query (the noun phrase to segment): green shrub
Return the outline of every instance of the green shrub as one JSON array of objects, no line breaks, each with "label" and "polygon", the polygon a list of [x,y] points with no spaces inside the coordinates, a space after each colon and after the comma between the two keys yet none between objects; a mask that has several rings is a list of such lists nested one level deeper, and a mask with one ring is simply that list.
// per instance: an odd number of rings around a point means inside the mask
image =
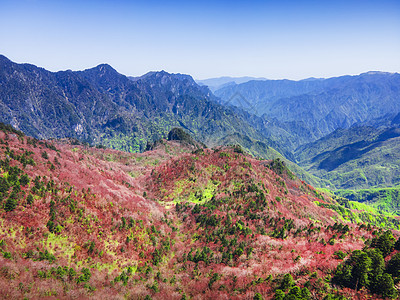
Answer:
[{"label": "green shrub", "polygon": [[260,293],[256,293],[253,298],[253,300],[263,300],[264,299]]},{"label": "green shrub", "polygon": [[85,268],[84,267],[81,271],[82,274],[77,278],[77,282],[78,284],[82,282],[86,282],[90,280],[91,277],[91,273],[89,269]]},{"label": "green shrub", "polygon": [[347,256],[346,253],[342,252],[344,251],[339,250],[337,251],[335,251],[334,254],[335,258],[338,259],[343,259]]},{"label": "green shrub", "polygon": [[10,212],[14,210],[17,206],[18,204],[18,200],[14,198],[13,197],[11,194],[10,196],[7,200],[4,206],[5,211]]}]

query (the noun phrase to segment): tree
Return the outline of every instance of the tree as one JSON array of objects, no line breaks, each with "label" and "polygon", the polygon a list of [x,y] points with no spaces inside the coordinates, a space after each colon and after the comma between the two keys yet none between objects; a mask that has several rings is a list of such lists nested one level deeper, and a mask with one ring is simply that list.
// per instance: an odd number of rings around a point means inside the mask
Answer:
[{"label": "tree", "polygon": [[277,289],[279,290],[276,290],[274,299],[277,300],[284,300],[285,296],[285,294],[281,289]]},{"label": "tree", "polygon": [[372,261],[370,257],[364,252],[359,250],[355,250],[352,255],[350,264],[354,265],[353,266],[352,275],[352,284],[354,284],[355,288],[356,289],[360,288],[364,286],[369,286],[369,282],[368,273],[369,273],[371,269]]},{"label": "tree", "polygon": [[217,273],[214,273],[212,277],[211,277],[208,285],[211,290],[213,283],[219,280],[221,276]]},{"label": "tree", "polygon": [[360,250],[355,250],[352,254],[349,260],[345,263],[338,266],[334,277],[333,281],[341,285],[357,289],[366,286],[368,287],[370,282],[369,273],[371,272],[372,260],[367,253]]},{"label": "tree", "polygon": [[400,237],[399,237],[394,246],[395,251],[396,250],[400,250]]},{"label": "tree", "polygon": [[311,299],[311,294],[307,287],[303,287],[301,290],[301,295],[302,299],[307,299],[305,300]]},{"label": "tree", "polygon": [[388,230],[382,234],[377,238],[372,239],[371,247],[379,249],[382,253],[385,258],[388,255],[393,251],[396,239],[393,236],[392,232]]},{"label": "tree", "polygon": [[50,220],[49,220],[46,225],[49,231],[53,233],[55,230],[56,226],[54,222]]},{"label": "tree", "polygon": [[295,283],[291,274],[287,273],[289,274],[285,274],[281,284],[280,289],[284,291],[288,290],[290,288],[295,285]]},{"label": "tree", "polygon": [[26,200],[28,205],[30,205],[34,202],[34,198],[32,194],[30,194],[28,195]]},{"label": "tree", "polygon": [[388,261],[386,269],[387,273],[391,274],[395,278],[400,276],[400,253],[397,253]]},{"label": "tree", "polygon": [[296,286],[292,287],[289,291],[288,295],[286,296],[290,296],[286,298],[300,299],[302,298],[301,295],[301,291],[300,287]]},{"label": "tree", "polygon": [[377,249],[368,249],[366,252],[366,253],[371,260],[371,274],[376,277],[377,276],[382,274],[385,268],[385,262],[382,253]]},{"label": "tree", "polygon": [[335,274],[333,278],[333,281],[338,284],[341,285],[349,287],[352,285],[352,266],[348,264],[340,264],[337,268]]},{"label": "tree", "polygon": [[0,194],[1,194],[5,195],[4,194],[9,191],[10,185],[8,182],[6,178],[2,177],[0,177]]},{"label": "tree", "polygon": [[81,282],[85,282],[89,281],[89,280],[91,277],[91,273],[89,269],[87,268],[82,268],[81,273],[82,273],[77,279],[77,283],[79,284]]},{"label": "tree", "polygon": [[369,282],[370,280],[369,286],[372,292],[379,293],[380,283],[378,279],[378,277],[382,275],[385,269],[385,264],[384,259],[380,250],[376,249],[368,249],[366,252],[369,257],[371,260],[371,270],[369,276]]},{"label": "tree", "polygon": [[10,196],[7,200],[5,204],[5,207],[4,207],[7,212],[13,211],[16,207],[18,203],[17,199],[15,199],[11,194]]},{"label": "tree", "polygon": [[20,178],[19,180],[21,185],[23,186],[27,186],[25,185],[29,184],[30,180],[27,174],[23,174]]},{"label": "tree", "polygon": [[379,284],[379,290],[376,292],[382,295],[383,297],[392,298],[396,298],[397,296],[397,291],[394,286],[394,282],[392,277],[390,274],[386,273],[383,273],[385,274],[379,276],[377,280],[378,280]]}]

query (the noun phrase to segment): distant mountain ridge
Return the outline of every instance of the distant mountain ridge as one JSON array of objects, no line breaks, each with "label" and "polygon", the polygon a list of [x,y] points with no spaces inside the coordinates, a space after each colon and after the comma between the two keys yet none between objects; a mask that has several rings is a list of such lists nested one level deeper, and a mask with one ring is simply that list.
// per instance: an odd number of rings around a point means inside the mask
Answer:
[{"label": "distant mountain ridge", "polygon": [[[365,151],[370,148],[355,148],[353,138],[359,136],[367,138],[364,131],[357,132],[356,127],[370,128],[370,135],[374,137],[400,124],[400,75],[396,73],[370,72],[355,76],[345,76],[327,79],[311,78],[299,81],[281,80],[251,81],[218,90],[215,96],[207,86],[199,86],[191,76],[183,74],[170,74],[164,71],[147,73],[140,77],[130,78],[119,73],[109,65],[102,64],[88,70],[51,72],[29,64],[17,64],[0,55],[0,121],[37,138],[75,138],[93,145],[104,145],[111,148],[132,152],[143,152],[148,145],[165,137],[172,128],[179,127],[191,134],[196,140],[210,147],[231,144],[239,144],[256,157],[290,159],[288,165],[297,175],[316,186],[333,186],[339,188],[364,188],[398,184],[396,169],[388,168],[381,172],[379,165],[397,161],[396,154],[387,157],[378,154],[384,150],[397,151],[396,139],[389,139],[375,145],[374,151]],[[375,163],[360,165],[359,162],[368,160],[370,156],[374,158]],[[306,173],[293,163],[298,163],[316,177]],[[377,173],[390,179],[384,180],[376,177]],[[335,138],[335,132],[344,136]],[[346,154],[341,149],[351,149]],[[336,159],[340,156],[346,160]],[[313,162],[307,160],[316,158]],[[359,171],[356,175],[353,170]]]},{"label": "distant mountain ridge", "polygon": [[371,187],[377,187],[381,188],[397,186],[400,185],[400,170],[398,167],[400,163],[400,127],[396,126],[388,128],[382,128],[378,129],[370,126],[363,126],[337,130],[315,142],[303,146],[296,150],[295,155],[299,165],[312,174],[331,183],[330,189],[365,189]]},{"label": "distant mountain ridge", "polygon": [[[400,74],[373,71],[354,76],[344,76],[326,79],[316,79],[296,81],[284,80],[251,81],[242,84],[225,87],[215,91],[215,95],[221,98],[221,103],[228,103],[264,116],[268,119],[275,119],[282,124],[291,127],[302,128],[313,133],[313,137],[310,137],[309,142],[322,137],[340,128],[348,128],[355,124],[368,122],[380,118],[391,118],[400,112]],[[247,105],[241,105],[238,95],[246,101]]]},{"label": "distant mountain ridge", "polygon": [[271,138],[275,140],[288,152],[287,157],[324,182],[321,186],[333,189],[367,189],[372,187],[383,188],[400,185],[400,175],[398,169],[400,162],[399,151],[400,137],[396,136],[400,122],[400,74],[394,73],[372,71],[353,76],[346,76],[324,79],[312,78],[300,81],[282,80],[252,81],[241,84],[224,87],[216,91],[215,95],[220,97],[220,103],[232,107],[238,107],[261,117],[249,120],[254,127],[259,129],[268,127]]},{"label": "distant mountain ridge", "polygon": [[224,77],[211,78],[200,80],[196,80],[196,81],[199,85],[203,85],[208,86],[209,89],[213,92],[221,88],[232,85],[239,84],[254,80],[267,80],[266,78],[260,77],[249,77],[251,76],[238,77],[222,76]]},{"label": "distant mountain ridge", "polygon": [[182,74],[170,74],[164,71],[158,72],[151,72],[133,79],[119,73],[109,65],[104,64],[82,71],[62,71],[54,73],[30,64],[16,64],[1,55],[0,60],[0,121],[11,124],[16,128],[38,138],[58,138],[67,137],[76,138],[94,144],[102,144],[114,148],[134,152],[143,151],[148,141],[154,141],[166,136],[172,127],[182,127],[191,133],[196,139],[211,146],[219,144],[220,139],[235,133],[272,145],[277,145],[268,139],[263,130],[256,129],[248,123],[247,117],[217,103],[217,99],[206,86],[198,86],[191,76]]}]

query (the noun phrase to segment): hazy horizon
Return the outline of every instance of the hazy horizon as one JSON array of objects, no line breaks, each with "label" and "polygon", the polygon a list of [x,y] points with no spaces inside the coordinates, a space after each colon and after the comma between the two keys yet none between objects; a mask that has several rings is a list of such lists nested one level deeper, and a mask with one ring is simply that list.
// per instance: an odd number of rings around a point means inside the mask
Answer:
[{"label": "hazy horizon", "polygon": [[51,71],[88,69],[102,63],[108,63],[120,73],[130,76],[139,76],[153,70],[188,74],[198,80],[227,76],[234,77],[264,77],[270,79],[287,79],[298,80],[312,77],[321,78],[361,74],[369,71],[400,72],[400,2],[392,0],[374,1],[338,1],[326,3],[309,0],[300,2],[287,0],[281,1],[220,1],[216,3],[209,1],[198,2],[176,1],[98,1],[0,0],[0,37],[2,41],[0,52],[13,61],[20,63],[31,63]]},{"label": "hazy horizon", "polygon": [[300,78],[292,79],[287,77],[277,78],[267,78],[262,76],[258,77],[245,75],[246,76],[238,76],[224,75],[216,77],[199,78],[195,78],[192,74],[179,72],[170,72],[167,70],[150,70],[142,74],[135,75],[125,74],[115,69],[113,65],[106,63],[102,63],[89,67],[81,69],[73,69],[69,68],[57,70],[50,70],[43,66],[34,64],[30,62],[26,62],[20,61],[22,62],[15,61],[0,52],[0,55],[4,55],[8,59],[15,63],[20,64],[26,64],[33,65],[40,68],[43,68],[51,72],[74,71],[82,71],[94,68],[100,65],[107,64],[109,65],[119,73],[126,76],[131,77],[140,77],[145,75],[149,73],[158,72],[166,72],[170,74],[179,74],[188,75],[192,77],[196,81],[218,80],[221,79],[238,79],[247,78],[250,80],[289,80],[298,81],[310,79],[327,79],[335,77],[348,76],[357,76],[366,73],[377,72],[382,73],[399,74],[400,72],[390,72],[378,70],[369,70],[364,72],[352,74],[348,74],[346,73],[333,76],[325,77],[318,77],[312,76],[304,78]]}]

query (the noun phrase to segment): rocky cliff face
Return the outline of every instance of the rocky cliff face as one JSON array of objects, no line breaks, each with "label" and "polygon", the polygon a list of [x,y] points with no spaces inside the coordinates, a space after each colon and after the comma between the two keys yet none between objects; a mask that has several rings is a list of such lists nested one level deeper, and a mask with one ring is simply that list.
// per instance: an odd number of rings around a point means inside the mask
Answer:
[{"label": "rocky cliff face", "polygon": [[185,128],[201,141],[211,144],[226,135],[238,132],[256,139],[266,140],[265,135],[251,126],[243,117],[217,103],[215,97],[207,87],[199,87],[189,75],[171,74],[164,72],[152,72],[133,80],[119,73],[110,66],[103,64],[91,69],[77,72],[67,71],[53,73],[32,65],[14,63],[2,56],[0,60],[0,120],[35,137],[46,138],[70,137],[96,144],[104,144],[110,147],[134,152],[144,150],[147,142],[156,140],[166,135],[170,129],[177,126]]}]

